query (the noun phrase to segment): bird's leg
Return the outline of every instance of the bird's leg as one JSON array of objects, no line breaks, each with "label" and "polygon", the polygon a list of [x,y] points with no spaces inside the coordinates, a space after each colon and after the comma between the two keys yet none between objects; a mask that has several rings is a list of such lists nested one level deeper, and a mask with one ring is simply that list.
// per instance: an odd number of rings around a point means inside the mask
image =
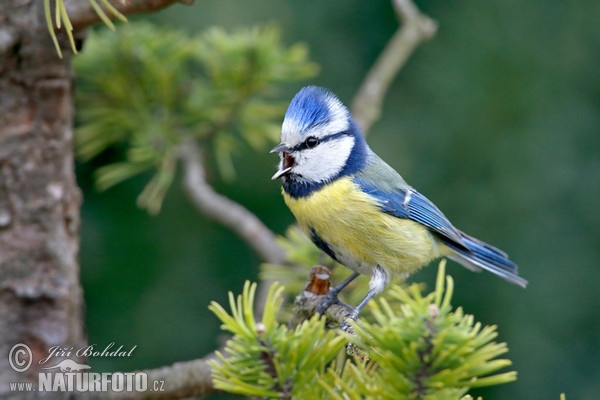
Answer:
[{"label": "bird's leg", "polygon": [[342,290],[350,283],[360,275],[358,272],[354,272],[347,278],[344,281],[337,285],[333,287],[329,290],[328,295],[332,294],[333,296],[337,297],[337,296],[341,290]]},{"label": "bird's leg", "polygon": [[350,327],[348,320],[354,321],[357,319],[359,314],[369,301],[379,293],[376,289],[370,289],[367,294],[359,304],[354,308],[349,316],[345,320],[340,323],[340,329],[347,331]]},{"label": "bird's leg", "polygon": [[389,282],[389,274],[387,270],[378,265],[373,270],[373,271],[369,285],[369,291],[363,299],[352,311],[348,318],[340,324],[340,329],[347,331],[350,327],[348,321],[350,320],[355,321],[362,310],[370,300],[378,294],[382,292]]},{"label": "bird's leg", "polygon": [[[338,298],[338,294],[350,283],[357,277],[361,274],[355,272],[339,284],[331,288],[327,294],[324,300],[320,302],[320,303],[316,310],[318,314],[323,315],[330,306],[341,302]],[[343,305],[347,306],[346,304]]]}]

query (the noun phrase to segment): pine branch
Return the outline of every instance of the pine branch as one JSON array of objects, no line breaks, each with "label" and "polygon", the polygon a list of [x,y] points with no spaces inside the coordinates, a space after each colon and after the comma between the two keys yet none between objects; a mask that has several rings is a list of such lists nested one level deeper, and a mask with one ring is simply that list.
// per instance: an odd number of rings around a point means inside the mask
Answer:
[{"label": "pine branch", "polygon": [[176,363],[170,366],[166,366],[154,369],[135,371],[147,374],[149,387],[155,382],[159,382],[157,388],[164,389],[160,391],[149,390],[142,392],[128,392],[124,391],[118,392],[87,392],[79,393],[81,399],[88,400],[117,400],[126,399],[130,400],[145,399],[150,399],[154,400],[165,399],[200,398],[218,391],[214,387],[211,374],[212,370],[210,363],[217,361],[214,352],[203,358],[191,361],[181,362]]},{"label": "pine branch", "polygon": [[352,103],[352,113],[355,120],[362,130],[366,134],[374,122],[379,118],[384,97],[393,79],[419,45],[424,41],[430,38],[435,34],[437,27],[434,21],[420,12],[411,0],[393,0],[393,5],[401,23],[400,27],[391,38],[365,77]]},{"label": "pine branch", "polygon": [[[102,19],[90,2],[81,0],[64,0],[65,5],[68,12],[69,18],[75,30],[81,30],[97,23],[102,22]],[[114,8],[120,13],[124,15],[130,15],[142,13],[149,13],[157,11],[173,4],[178,3],[190,5],[194,3],[194,0],[129,0],[125,1],[112,1]],[[115,19],[114,14],[108,13],[109,18]]]},{"label": "pine branch", "polygon": [[[319,265],[314,265],[309,275],[309,280],[303,289],[295,299],[294,304],[293,313],[288,324],[288,328],[295,328],[303,322],[310,319],[315,314],[317,309],[322,305],[327,302],[327,294],[331,285],[331,271],[326,267]],[[328,307],[325,313],[326,318],[329,326],[338,326],[351,315],[352,308],[339,302]]]},{"label": "pine branch", "polygon": [[413,376],[415,391],[421,399],[427,395],[427,379],[433,374],[432,367],[432,355],[434,347],[433,341],[438,334],[439,328],[436,324],[436,318],[439,313],[439,309],[435,303],[430,305],[429,314],[425,320],[424,323],[427,329],[423,337],[425,344],[424,348],[417,353],[422,365],[418,372]]},{"label": "pine branch", "polygon": [[184,186],[193,203],[200,212],[215,220],[235,233],[251,247],[263,261],[271,263],[282,263],[284,259],[284,252],[277,242],[273,233],[251,212],[241,205],[218,193],[207,182],[201,151],[193,141],[188,141],[181,148],[181,157],[184,168]]}]

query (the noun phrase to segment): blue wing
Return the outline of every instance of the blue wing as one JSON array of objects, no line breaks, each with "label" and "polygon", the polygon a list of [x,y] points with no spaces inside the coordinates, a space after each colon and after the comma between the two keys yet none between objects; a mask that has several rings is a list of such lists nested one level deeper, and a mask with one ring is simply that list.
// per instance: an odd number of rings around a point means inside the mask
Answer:
[{"label": "blue wing", "polygon": [[424,196],[409,186],[402,188],[398,188],[392,191],[385,191],[366,181],[360,178],[353,179],[361,188],[365,192],[377,200],[382,211],[399,218],[409,219],[419,223],[427,227],[442,237],[445,241],[450,240],[456,247],[468,249],[460,233],[434,204]]},{"label": "blue wing", "polygon": [[518,269],[516,264],[509,260],[507,254],[496,248],[466,234],[455,228],[438,208],[432,202],[408,185],[401,185],[391,186],[388,181],[385,190],[374,185],[366,180],[357,177],[353,180],[365,192],[377,200],[382,211],[399,218],[409,219],[427,227],[439,237],[440,241],[453,251],[453,255],[449,257],[471,270],[476,271],[484,269],[513,283],[523,287],[527,286],[527,281],[518,276]]}]

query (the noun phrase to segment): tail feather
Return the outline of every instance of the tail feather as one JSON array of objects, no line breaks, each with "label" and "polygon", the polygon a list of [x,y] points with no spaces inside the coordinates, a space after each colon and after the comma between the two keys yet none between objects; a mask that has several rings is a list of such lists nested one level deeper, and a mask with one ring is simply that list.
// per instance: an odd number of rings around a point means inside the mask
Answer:
[{"label": "tail feather", "polygon": [[501,250],[459,231],[464,243],[468,249],[448,241],[444,241],[444,244],[454,252],[448,257],[459,263],[468,269],[478,271],[482,269],[486,270],[512,283],[526,288],[528,281],[518,276],[518,266],[508,258],[508,255]]}]

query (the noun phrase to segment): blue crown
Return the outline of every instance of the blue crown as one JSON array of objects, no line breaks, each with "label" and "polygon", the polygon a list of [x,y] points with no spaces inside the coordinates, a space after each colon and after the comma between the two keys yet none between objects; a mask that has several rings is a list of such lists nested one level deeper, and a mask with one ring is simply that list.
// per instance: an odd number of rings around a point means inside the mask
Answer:
[{"label": "blue crown", "polygon": [[286,120],[294,121],[301,133],[309,129],[329,123],[336,115],[331,113],[330,106],[334,104],[347,111],[343,105],[334,94],[327,89],[315,86],[308,86],[301,89],[293,98],[285,115]]}]

